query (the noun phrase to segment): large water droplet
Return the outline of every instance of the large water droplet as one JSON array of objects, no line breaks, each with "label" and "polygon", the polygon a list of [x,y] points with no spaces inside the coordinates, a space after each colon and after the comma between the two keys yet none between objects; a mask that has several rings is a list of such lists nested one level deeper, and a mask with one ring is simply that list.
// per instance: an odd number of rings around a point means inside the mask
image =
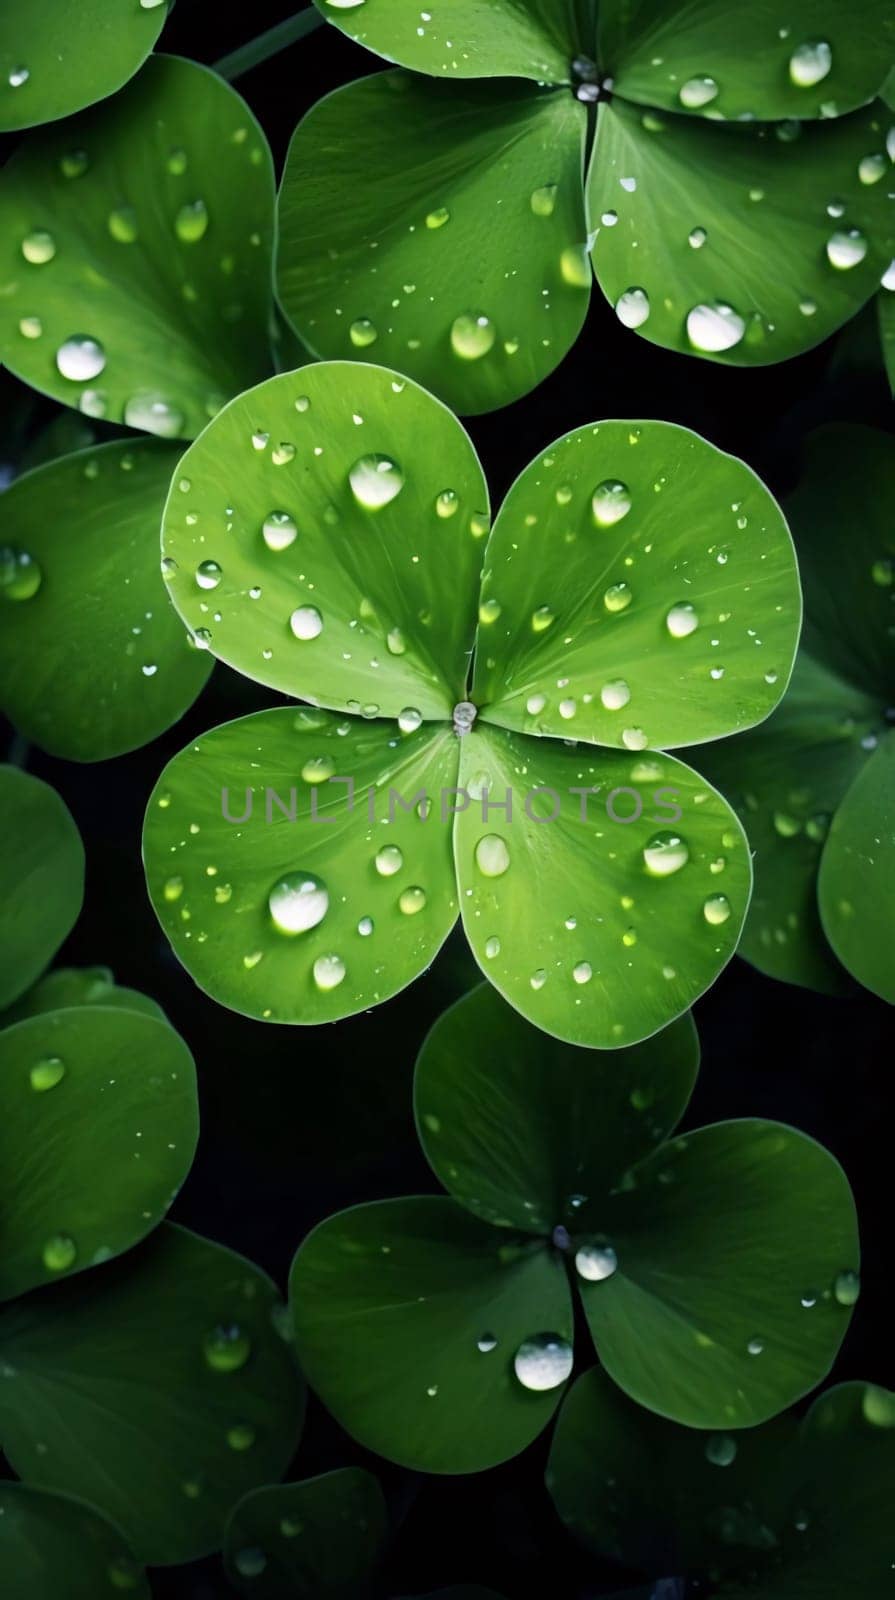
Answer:
[{"label": "large water droplet", "polygon": [[652,836],[643,849],[643,859],[649,873],[654,876],[661,877],[669,876],[682,868],[689,861],[689,849],[684,839],[679,835],[670,830],[661,830]]},{"label": "large water droplet", "polygon": [[826,41],[808,41],[799,45],[792,53],[789,64],[790,79],[796,87],[810,88],[823,80],[830,72],[832,65],[832,49]]},{"label": "large water droplet", "polygon": [[719,87],[716,81],[710,76],[697,76],[687,80],[680,88],[678,96],[681,105],[689,110],[697,110],[711,103],[718,97]]},{"label": "large water droplet", "polygon": [[178,237],[182,242],[192,243],[200,241],[204,236],[208,228],[209,218],[206,206],[202,198],[182,205],[175,217],[175,230]]},{"label": "large water droplet", "polygon": [[595,490],[592,497],[592,511],[595,522],[601,527],[610,527],[626,516],[631,508],[631,498],[627,485],[617,480],[605,480]]},{"label": "large water droplet", "polygon": [[399,908],[402,913],[409,916],[417,914],[424,909],[426,902],[426,893],[420,886],[412,886],[402,891],[398,901]]},{"label": "large water droplet", "polygon": [[342,959],[336,953],[318,957],[313,966],[313,976],[318,989],[324,992],[331,991],[340,985],[346,974],[346,968]]},{"label": "large water droplet", "polygon": [[605,592],[603,597],[605,609],[612,614],[617,614],[626,610],[632,602],[634,594],[626,582],[622,581],[610,585]]},{"label": "large water droplet", "polygon": [[592,273],[586,244],[569,246],[561,252],[560,269],[562,280],[571,287],[590,288],[592,283]]},{"label": "large water droplet", "polygon": [[195,575],[197,586],[204,590],[212,590],[217,588],[222,580],[223,574],[221,567],[216,561],[209,559],[198,564]]},{"label": "large water droplet", "polygon": [[689,602],[680,602],[671,607],[666,616],[666,626],[669,633],[674,639],[679,639],[689,636],[699,627],[699,618],[694,606]]},{"label": "large water droplet", "polygon": [[534,632],[539,633],[544,631],[551,626],[555,619],[554,614],[548,605],[544,605],[536,608],[531,617],[531,625]]},{"label": "large water droplet", "polygon": [[125,403],[123,418],[128,425],[162,438],[176,438],[182,433],[185,420],[183,413],[159,392],[150,390],[135,392]]},{"label": "large water droplet", "polygon": [[291,515],[284,511],[271,511],[262,523],[262,536],[265,544],[272,552],[279,552],[288,548],[296,539],[298,530],[295,521]]},{"label": "large water droplet", "polygon": [[359,318],[351,324],[349,332],[351,343],[357,348],[367,348],[378,340],[378,331],[374,323],[368,318]]},{"label": "large water droplet", "polygon": [[270,892],[268,901],[271,917],[277,929],[282,933],[293,936],[306,931],[318,925],[326,915],[329,905],[329,895],[324,881],[312,872],[297,871],[286,875],[276,883]]},{"label": "large water droplet", "polygon": [[731,914],[731,907],[726,895],[718,894],[708,897],[705,901],[703,907],[704,919],[712,926],[719,926],[727,922]]},{"label": "large water droplet", "polygon": [[449,222],[450,218],[450,211],[445,207],[439,207],[427,214],[426,221],[426,227],[430,230],[434,231],[439,229]]},{"label": "large water droplet", "polygon": [[630,687],[624,679],[616,679],[608,682],[601,688],[600,695],[601,702],[604,708],[611,711],[616,711],[625,707],[631,699]]},{"label": "large water droplet", "polygon": [[480,359],[489,353],[495,343],[496,333],[494,325],[489,317],[483,313],[471,314],[459,315],[453,323],[450,336],[452,348],[457,355],[466,360]]},{"label": "large water droplet", "polygon": [[708,353],[722,352],[733,347],[742,340],[745,330],[745,320],[727,304],[718,301],[713,305],[702,303],[691,309],[686,318],[687,335],[692,346],[697,350]]},{"label": "large water droplet", "polygon": [[56,365],[61,375],[71,381],[79,382],[88,380],[97,376],[104,370],[106,363],[105,353],[101,344],[93,338],[86,335],[73,335],[60,346],[56,353]]},{"label": "large water droplet", "polygon": [[600,1246],[593,1244],[584,1244],[575,1252],[575,1267],[580,1277],[591,1282],[602,1281],[611,1277],[617,1270],[618,1260],[615,1250],[608,1246]]},{"label": "large water droplet", "polygon": [[203,1341],[203,1353],[208,1366],[217,1372],[228,1373],[237,1371],[245,1365],[251,1352],[251,1341],[249,1335],[237,1324],[218,1324],[208,1333]]},{"label": "large water droplet", "polygon": [[617,318],[629,329],[636,329],[648,320],[650,313],[650,305],[649,298],[645,290],[639,287],[632,287],[623,292],[614,305]]},{"label": "large water droplet", "polygon": [[826,246],[826,253],[831,265],[840,270],[850,270],[864,260],[868,249],[868,242],[863,233],[857,228],[836,230],[828,240]]},{"label": "large water droplet", "polygon": [[475,862],[482,875],[491,878],[502,876],[508,870],[510,863],[509,850],[504,839],[496,834],[488,834],[479,839],[475,847]]},{"label": "large water droplet", "polygon": [[45,1242],[42,1252],[42,1260],[45,1267],[48,1271],[57,1272],[65,1271],[73,1265],[77,1256],[77,1249],[72,1237],[61,1233],[51,1237]]},{"label": "large water droplet", "polygon": [[382,847],[377,851],[375,858],[375,867],[377,872],[384,877],[394,876],[403,867],[403,853],[397,845],[390,844]]},{"label": "large water droplet", "polygon": [[293,634],[298,640],[309,641],[318,637],[323,629],[323,618],[315,606],[303,606],[296,609],[290,616],[290,627]]},{"label": "large water droplet", "polygon": [[49,1090],[59,1084],[65,1075],[66,1069],[61,1058],[54,1056],[45,1058],[39,1061],[30,1069],[29,1078],[32,1089],[41,1092]]},{"label": "large water droplet", "polygon": [[860,182],[865,185],[872,185],[878,182],[885,174],[889,165],[886,155],[879,153],[874,153],[866,156],[860,160],[858,167],[858,174]]},{"label": "large water droplet", "polygon": [[12,546],[0,547],[0,597],[12,601],[28,600],[36,594],[41,586],[43,575],[41,566],[28,552]]},{"label": "large water droplet", "polygon": [[32,264],[44,264],[52,260],[56,253],[56,245],[52,234],[42,229],[35,229],[28,233],[21,243],[21,252],[26,261]]},{"label": "large water droplet", "polygon": [[843,1307],[853,1307],[859,1299],[861,1286],[858,1272],[847,1270],[838,1274],[834,1282],[833,1291],[836,1302]]},{"label": "large water droplet", "polygon": [[400,465],[390,457],[382,454],[369,454],[358,459],[349,470],[349,482],[355,499],[359,505],[368,510],[377,510],[387,505],[396,498],[404,484],[404,475]]},{"label": "large water droplet", "polygon": [[564,1383],[571,1373],[573,1362],[573,1348],[563,1337],[553,1333],[540,1333],[525,1340],[519,1347],[514,1357],[514,1371],[519,1382],[528,1390],[538,1392],[549,1391]]},{"label": "large water droplet", "polygon": [[707,231],[704,227],[698,226],[692,229],[688,236],[688,242],[691,248],[696,249],[701,249],[707,241]]},{"label": "large water droplet", "polygon": [[557,191],[557,184],[548,184],[535,189],[530,196],[531,211],[538,217],[551,217],[555,210]]},{"label": "large water droplet", "polygon": [[136,212],[132,206],[121,206],[111,211],[106,222],[110,236],[118,242],[127,243],[136,242],[138,235],[138,228]]}]

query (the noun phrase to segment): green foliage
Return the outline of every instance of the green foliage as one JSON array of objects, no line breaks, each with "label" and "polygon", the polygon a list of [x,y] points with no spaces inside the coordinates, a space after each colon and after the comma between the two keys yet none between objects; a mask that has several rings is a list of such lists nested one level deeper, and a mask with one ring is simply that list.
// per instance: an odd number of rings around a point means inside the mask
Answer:
[{"label": "green foliage", "polygon": [[93,1600],[111,1590],[126,1590],[137,1600],[151,1600],[146,1576],[136,1564],[119,1530],[92,1508],[77,1499],[4,1481],[0,1486],[0,1516],[3,1522],[0,1537],[0,1578],[6,1600],[79,1600]]},{"label": "green foliage", "polygon": [[418,1060],[414,1097],[423,1150],[454,1198],[423,1197],[355,1207],[321,1223],[298,1250],[289,1290],[299,1357],[309,1381],[340,1422],[370,1449],[416,1469],[445,1472],[479,1471],[521,1450],[550,1420],[572,1368],[573,1285],[607,1373],[628,1393],[653,1411],[695,1427],[744,1428],[770,1418],[825,1376],[846,1329],[856,1291],[857,1236],[853,1204],[842,1169],[821,1147],[789,1127],[756,1120],[725,1123],[669,1140],[696,1076],[696,1035],[688,1019],[632,1050],[594,1056],[543,1038],[483,986],[459,1002],[436,1025]]},{"label": "green foliage", "polygon": [[23,129],[67,116],[119,89],[137,70],[155,44],[166,16],[166,0],[139,0],[139,4],[109,7],[106,0],[79,0],[75,6],[67,0],[30,0],[28,7],[6,6],[0,19],[0,130]]},{"label": "green foliage", "polygon": [[227,1573],[238,1589],[261,1600],[358,1600],[383,1550],[387,1532],[386,1506],[379,1484],[371,1474],[359,1468],[345,1468],[303,1481],[259,1489],[245,1497],[233,1510],[227,1526],[224,1554]]},{"label": "green foliage", "polygon": [[[608,1047],[642,1038],[688,1008],[734,951],[752,879],[743,836],[726,804],[686,767],[644,750],[748,726],[768,714],[787,682],[800,620],[799,588],[789,533],[775,502],[746,467],[684,430],[657,423],[600,424],[568,434],[520,476],[487,539],[487,493],[469,437],[435,399],[391,371],[339,362],[281,375],[232,403],[182,458],[166,508],[162,541],[170,594],[196,639],[242,672],[313,702],[311,709],[260,713],[213,731],[169,763],[149,804],[144,840],[150,896],[176,953],[205,989],[229,1006],[265,1020],[315,1022],[342,1017],[393,995],[430,963],[461,908],[470,943],[488,978],[540,1027],[576,1042]],[[568,936],[596,902],[606,909],[597,943]],[[458,739],[447,720],[470,693],[480,722]],[[480,802],[486,788],[499,806],[514,787],[516,812],[491,825]],[[565,736],[616,747],[583,760]],[[593,789],[608,826],[596,826],[582,796]],[[451,793],[466,791],[451,843]],[[554,803],[565,792],[565,815],[543,835]],[[374,795],[365,827],[353,810]],[[656,824],[683,818],[680,836]]]},{"label": "green foliage", "polygon": [[0,766],[0,836],[4,842],[0,867],[0,1007],[17,999],[40,975],[72,927],[83,901],[84,853],[79,835],[67,807],[48,785],[14,767]]},{"label": "green foliage", "polygon": [[[566,354],[584,321],[593,272],[622,323],[666,348],[745,366],[781,361],[823,340],[873,296],[895,248],[888,196],[887,108],[876,100],[895,45],[895,21],[885,0],[862,0],[846,14],[831,0],[789,8],[783,28],[778,5],[762,0],[731,21],[729,5],[707,0],[682,8],[670,0],[631,7],[625,0],[605,0],[595,12],[585,1],[464,4],[421,14],[414,3],[317,1],[327,19],[380,55],[435,81],[393,72],[352,83],[314,106],[294,133],[281,189],[278,289],[282,309],[317,355],[341,358],[361,346],[428,385],[464,413],[489,410],[529,392]],[[599,103],[595,132],[585,108]]]},{"label": "green foliage", "polygon": [[149,742],[179,718],[206,682],[213,663],[191,645],[159,577],[158,534],[165,497],[179,453],[176,446],[150,440],[121,441],[65,456],[19,478],[4,495],[5,529],[10,548],[3,555],[15,573],[28,555],[30,571],[41,574],[38,588],[24,600],[4,606],[4,624],[0,647],[0,695],[20,731],[54,754],[82,762],[107,759]]},{"label": "green foliage", "polygon": [[876,1600],[890,1585],[891,1558],[888,1513],[895,1476],[895,1397],[890,1391],[860,1383],[847,1383],[821,1394],[800,1423],[791,1412],[745,1434],[702,1433],[678,1427],[635,1408],[594,1368],[576,1383],[562,1407],[551,1451],[546,1482],[561,1517],[580,1540],[604,1556],[652,1573],[682,1572],[711,1581],[713,1591],[742,1600],[751,1595],[777,1600],[796,1595],[823,1599],[844,1592],[858,1600]]},{"label": "green foliage", "polygon": [[163,1011],[151,998],[125,986],[117,985],[109,968],[98,966],[84,969],[66,968],[54,969],[43,977],[0,1016],[0,1026],[5,1027],[31,1017],[68,1008],[82,1006],[120,1007],[127,1010],[140,1012],[160,1020],[165,1020]]}]

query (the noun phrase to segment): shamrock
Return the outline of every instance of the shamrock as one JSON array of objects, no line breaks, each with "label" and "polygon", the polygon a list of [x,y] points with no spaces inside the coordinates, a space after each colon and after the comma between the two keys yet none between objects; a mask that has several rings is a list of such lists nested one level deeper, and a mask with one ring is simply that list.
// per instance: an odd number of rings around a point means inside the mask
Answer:
[{"label": "shamrock", "polygon": [[821,428],[805,441],[803,477],[787,505],[799,544],[806,608],[805,631],[792,682],[781,704],[765,727],[733,746],[726,743],[693,754],[699,765],[733,799],[755,849],[756,889],[741,947],[743,954],[769,975],[827,992],[840,992],[849,985],[842,968],[887,1000],[895,1002],[895,967],[891,957],[895,900],[895,732],[895,544],[891,509],[895,498],[895,453],[889,435],[853,424]]},{"label": "shamrock", "polygon": [[685,1429],[636,1408],[594,1368],[576,1382],[559,1413],[546,1479],[558,1513],[576,1537],[599,1555],[652,1574],[673,1572],[694,1579],[694,1592],[722,1593],[734,1600],[795,1595],[822,1600],[845,1593],[857,1600],[876,1600],[891,1588],[891,1538],[889,1512],[895,1477],[895,1394],[862,1381],[844,1383],[821,1393],[801,1420],[789,1412],[747,1433],[702,1433]]},{"label": "shamrock", "polygon": [[875,292],[895,252],[891,173],[895,136],[888,106],[874,101],[895,56],[895,17],[887,0],[805,0],[744,6],[733,19],[727,0],[602,0],[598,8],[584,0],[431,0],[318,0],[320,12],[352,38],[405,69],[362,78],[317,102],[294,132],[280,194],[277,278],[281,307],[314,354],[334,358],[365,350],[420,380],[463,413],[487,411],[525,395],[556,367],[578,336],[588,308],[593,273],[623,324],[668,349],[744,366],[780,362],[816,344],[854,315]]},{"label": "shamrock", "polygon": [[472,950],[491,982],[541,1028],[576,1042],[607,1046],[640,1040],[686,1009],[732,955],[750,892],[750,858],[735,814],[703,780],[660,749],[750,726],[770,712],[788,680],[799,624],[800,595],[790,536],[778,507],[749,469],[690,432],[664,423],[606,422],[572,431],[536,459],[512,486],[489,537],[487,486],[467,435],[443,405],[401,375],[369,365],[327,362],[276,377],[232,402],[187,452],[175,473],[163,521],[163,567],[174,603],[198,642],[240,672],[311,704],[256,713],[210,731],[168,763],[148,804],[143,844],[151,899],[175,951],[203,989],[244,1014],[292,1023],[329,1021],[375,1004],[400,990],[431,962],[460,913]]},{"label": "shamrock", "polygon": [[368,1448],[412,1468],[472,1473],[523,1450],[552,1416],[573,1366],[573,1297],[581,1307],[605,1371],[638,1404],[694,1428],[752,1428],[813,1387],[829,1369],[858,1295],[854,1206],[846,1179],[832,1155],[794,1129],[758,1118],[722,1123],[672,1138],[695,1083],[699,1054],[695,1028],[686,1016],[654,1038],[625,1051],[594,1055],[539,1034],[483,984],[446,1011],[423,1043],[413,1089],[422,1151],[449,1195],[387,1200],[354,1207],[322,1222],[301,1245],[292,1266],[290,1296],[298,1355],[309,1382],[339,1421]]}]

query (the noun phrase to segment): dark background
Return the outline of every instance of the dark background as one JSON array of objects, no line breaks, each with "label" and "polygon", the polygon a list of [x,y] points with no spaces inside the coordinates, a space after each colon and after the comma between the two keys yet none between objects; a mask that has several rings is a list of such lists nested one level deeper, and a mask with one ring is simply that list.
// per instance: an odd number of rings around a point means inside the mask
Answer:
[{"label": "dark background", "polygon": [[[225,1011],[197,990],[170,951],[150,908],[141,871],[140,840],[145,799],[164,763],[194,735],[228,718],[275,703],[275,696],[220,666],[186,719],[150,747],[109,763],[81,768],[29,751],[28,768],[57,787],[72,811],[87,849],[85,910],[55,964],[110,964],[118,980],[156,997],[194,1052],[199,1074],[203,1131],[197,1161],[173,1214],[177,1220],[250,1256],[284,1285],[294,1249],[317,1220],[357,1201],[437,1188],[414,1140],[409,1098],[417,1046],[437,1015],[476,975],[461,938],[453,937],[427,976],[377,1011],[333,1026],[307,1029],[258,1024]],[[825,1143],[842,1161],[856,1194],[864,1245],[864,1291],[834,1376],[894,1384],[891,1342],[882,1317],[891,1263],[891,1138],[893,1035],[891,1012],[867,993],[836,1001],[773,982],[736,958],[695,1010],[704,1053],[701,1075],[685,1126],[749,1114],[789,1121]],[[800,437],[823,420],[856,420],[891,427],[891,403],[875,349],[872,317],[867,314],[836,340],[784,366],[741,371],[664,352],[622,328],[597,289],[586,329],[573,352],[537,392],[512,407],[467,424],[484,463],[495,505],[521,468],[561,432],[603,417],[657,417],[684,424],[748,461],[779,496],[795,481]],[[512,1600],[548,1595],[581,1600],[636,1581],[583,1557],[560,1527],[542,1485],[548,1434],[518,1459],[487,1473],[459,1479],[419,1477],[381,1463],[354,1444],[313,1400],[291,1478],[357,1462],[377,1472],[389,1498],[395,1532],[381,1593],[421,1593],[454,1581],[488,1583]],[[240,79],[238,85],[267,132],[279,171],[293,126],[321,94],[378,66],[376,60],[327,27]],[[162,47],[210,64],[293,11],[283,0],[222,11],[196,0],[179,0],[163,34]],[[214,1600],[231,1594],[214,1559],[152,1574],[158,1600]],[[15,432],[33,435],[56,411],[4,375],[0,457],[8,457]]]}]

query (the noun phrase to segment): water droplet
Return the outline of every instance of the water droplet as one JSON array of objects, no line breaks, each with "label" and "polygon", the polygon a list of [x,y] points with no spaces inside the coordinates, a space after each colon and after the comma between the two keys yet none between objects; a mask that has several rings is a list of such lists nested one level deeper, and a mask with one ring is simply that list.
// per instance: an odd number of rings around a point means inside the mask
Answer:
[{"label": "water droplet", "polygon": [[586,244],[568,246],[562,252],[560,258],[560,271],[563,281],[571,287],[590,288],[592,281],[592,273]]},{"label": "water droplet", "polygon": [[696,249],[701,249],[707,241],[707,231],[704,227],[698,226],[691,230],[688,236],[688,242],[691,248]]},{"label": "water droplet", "polygon": [[426,893],[420,886],[412,886],[402,891],[399,897],[398,904],[400,911],[407,916],[418,914],[426,906]]},{"label": "water droplet", "polygon": [[488,959],[494,959],[500,954],[501,945],[499,937],[495,936],[491,936],[486,940],[485,947],[485,954]]},{"label": "water droplet", "polygon": [[865,1420],[874,1426],[890,1429],[895,1427],[895,1396],[889,1391],[874,1385],[866,1385],[862,1401],[862,1410]]},{"label": "water droplet", "polygon": [[495,343],[496,331],[490,318],[483,313],[473,314],[462,314],[453,321],[450,337],[452,348],[457,355],[466,360],[480,359],[489,353]]},{"label": "water droplet", "polygon": [[555,210],[557,191],[557,184],[550,184],[538,188],[533,191],[530,198],[531,211],[538,217],[549,217],[553,215]]},{"label": "water droplet", "polygon": [[834,1282],[833,1291],[836,1302],[841,1306],[849,1308],[856,1304],[860,1296],[861,1283],[858,1273],[848,1269],[838,1274]]},{"label": "water droplet", "polygon": [[57,1234],[48,1239],[43,1246],[42,1255],[43,1264],[48,1271],[57,1272],[65,1271],[72,1266],[76,1259],[77,1253],[76,1245],[70,1236],[63,1234]]},{"label": "water droplet", "polygon": [[437,496],[435,504],[436,514],[442,519],[447,519],[453,516],[459,508],[459,497],[455,491],[448,489],[443,491]]},{"label": "water droplet", "polygon": [[622,735],[622,741],[626,749],[633,751],[638,751],[646,748],[648,743],[648,737],[643,729],[636,727],[631,727],[623,730]]},{"label": "water droplet", "polygon": [[497,1338],[490,1332],[485,1332],[480,1335],[476,1342],[476,1347],[480,1353],[491,1353],[497,1348],[498,1342]]},{"label": "water droplet", "polygon": [[538,991],[543,988],[547,980],[547,972],[542,968],[536,970],[532,975],[530,979],[530,986],[534,991]]},{"label": "water droplet", "polygon": [[193,243],[200,241],[204,236],[208,228],[209,218],[206,206],[202,198],[182,205],[176,214],[174,227],[177,235],[182,242]]},{"label": "water droplet", "polygon": [[711,103],[718,97],[719,87],[716,81],[710,76],[698,76],[687,80],[680,88],[678,96],[681,105],[689,110],[697,110]]},{"label": "water droplet", "polygon": [[56,1086],[65,1076],[66,1068],[61,1058],[55,1056],[42,1059],[30,1069],[29,1078],[32,1089],[41,1092],[49,1090]]},{"label": "water droplet", "polygon": [[680,602],[671,607],[666,616],[666,626],[669,633],[675,639],[684,638],[695,632],[699,625],[699,618],[694,606],[688,602]]},{"label": "water droplet", "polygon": [[760,1356],[764,1351],[764,1343],[761,1339],[753,1338],[747,1343],[747,1352],[750,1356],[755,1357]]},{"label": "water droplet", "polygon": [[626,516],[631,508],[631,498],[627,485],[617,480],[605,480],[595,490],[592,497],[592,511],[595,522],[601,527],[610,527]]},{"label": "water droplet", "polygon": [[491,597],[490,599],[483,601],[479,608],[478,614],[480,623],[486,625],[494,623],[501,614],[501,607],[498,601]]},{"label": "water droplet", "polygon": [[329,893],[323,880],[313,873],[299,870],[280,878],[269,893],[268,902],[271,917],[275,926],[281,933],[292,936],[305,932],[318,925],[326,915],[329,905]]},{"label": "water droplet", "polygon": [[789,72],[791,80],[795,86],[805,88],[813,87],[827,77],[832,67],[832,51],[829,43],[822,41],[808,41],[799,45],[792,53],[789,63]]},{"label": "water droplet", "polygon": [[626,681],[622,679],[608,681],[601,689],[600,694],[601,703],[606,710],[615,711],[622,709],[628,704],[631,698],[631,691]]},{"label": "water droplet", "polygon": [[705,1456],[709,1463],[722,1468],[730,1466],[736,1458],[738,1449],[736,1441],[729,1435],[716,1434],[711,1436],[705,1444]]},{"label": "water droplet", "polygon": [[704,901],[703,912],[706,922],[712,926],[719,926],[727,922],[731,914],[731,907],[726,895],[718,894],[709,897]]},{"label": "water droplet", "polygon": [[553,1333],[541,1333],[526,1339],[519,1347],[514,1357],[514,1369],[517,1379],[526,1389],[536,1392],[549,1391],[564,1383],[571,1373],[573,1362],[573,1348],[563,1337]]},{"label": "water droplet", "polygon": [[0,597],[12,601],[29,600],[40,590],[43,575],[41,566],[28,552],[12,546],[0,547]]},{"label": "water droplet", "polygon": [[66,178],[71,179],[81,176],[89,169],[89,159],[86,151],[78,149],[67,153],[60,158],[59,167],[62,174]]},{"label": "water droplet", "polygon": [[105,369],[106,359],[102,344],[87,335],[73,335],[60,346],[56,353],[56,365],[60,374],[68,380],[77,382],[86,381],[99,375]]},{"label": "water droplet", "polygon": [[303,606],[298,608],[291,614],[289,625],[294,636],[298,639],[304,641],[309,641],[318,637],[323,629],[323,618],[315,606]]},{"label": "water droplet", "polygon": [[445,207],[439,207],[430,212],[426,217],[426,227],[430,230],[438,230],[450,221],[450,211]]},{"label": "water droplet", "polygon": [[182,877],[178,876],[172,876],[166,880],[163,889],[163,897],[167,903],[173,903],[180,899],[184,888],[184,881]]},{"label": "water droplet", "polygon": [[182,412],[157,391],[145,390],[137,392],[128,399],[124,408],[123,419],[130,426],[163,438],[176,438],[183,431],[185,419]]},{"label": "water droplet", "polygon": [[281,441],[278,445],[274,447],[271,453],[271,460],[274,466],[280,466],[290,463],[295,457],[296,453],[296,449],[295,445],[287,441]]},{"label": "water droplet", "polygon": [[396,874],[403,867],[403,853],[397,845],[390,844],[382,847],[377,851],[375,858],[375,869],[382,877],[390,877]]},{"label": "water droplet", "polygon": [[262,525],[262,535],[265,545],[273,552],[280,552],[290,547],[297,537],[297,526],[292,516],[284,511],[278,510],[269,512]]},{"label": "water droplet", "polygon": [[706,353],[722,352],[734,347],[742,340],[745,330],[745,320],[727,304],[718,301],[714,304],[700,304],[691,309],[687,316],[686,325],[688,338],[693,348]]},{"label": "water droplet", "polygon": [[7,80],[10,87],[15,88],[23,86],[30,79],[30,73],[28,68],[24,66],[20,66],[9,71]]},{"label": "water droplet", "polygon": [[868,249],[867,239],[858,228],[836,230],[827,241],[826,252],[828,259],[833,266],[839,270],[850,270],[864,260]]},{"label": "water droplet", "polygon": [[501,876],[509,869],[510,857],[506,841],[500,836],[494,833],[481,836],[475,847],[475,859],[477,867],[484,877],[494,878]]},{"label": "water droplet", "polygon": [[215,1371],[225,1373],[235,1372],[245,1365],[251,1352],[251,1341],[247,1333],[237,1324],[218,1324],[206,1336],[203,1342],[203,1353],[208,1366]]},{"label": "water droplet", "polygon": [[[234,1557],[234,1564],[237,1571],[242,1577],[249,1578],[260,1577],[264,1572],[267,1565],[267,1558],[264,1552],[258,1547],[246,1547],[237,1551]],[[333,4],[335,0],[328,0],[328,4]]]},{"label": "water droplet", "polygon": [[538,607],[533,613],[531,619],[531,625],[534,632],[539,633],[544,631],[551,626],[555,619],[554,614],[549,606],[544,605]]},{"label": "water droplet", "polygon": [[871,570],[872,581],[879,587],[890,587],[895,579],[895,564],[891,559],[883,558],[873,563]]},{"label": "water droplet", "polygon": [[861,183],[867,185],[873,185],[883,177],[888,168],[887,157],[881,153],[873,153],[861,159],[858,166],[858,175]]},{"label": "water droplet", "polygon": [[406,643],[401,629],[396,627],[389,630],[386,639],[387,648],[390,654],[398,656],[403,655],[406,651]]},{"label": "water droplet", "polygon": [[540,693],[536,693],[528,697],[526,704],[526,710],[529,715],[535,716],[540,714],[544,709],[547,703],[546,696]]},{"label": "water droplet", "polygon": [[32,264],[44,264],[52,260],[56,253],[56,245],[52,234],[42,229],[35,229],[28,233],[21,243],[21,252],[26,261]]},{"label": "water droplet", "polygon": [[586,961],[581,961],[574,966],[572,973],[574,982],[579,985],[584,985],[591,981],[593,974],[591,964]]},{"label": "water droplet", "polygon": [[639,287],[632,287],[623,292],[616,302],[615,311],[620,322],[630,329],[636,329],[648,320],[650,313],[650,303],[646,291]]},{"label": "water droplet", "polygon": [[340,985],[346,974],[346,968],[342,959],[337,954],[330,954],[317,958],[313,965],[313,976],[318,989],[324,992],[331,991]]},{"label": "water droplet", "polygon": [[20,334],[24,337],[30,339],[36,339],[41,337],[43,332],[43,325],[41,319],[35,315],[29,315],[21,317],[18,324]]},{"label": "water droplet", "polygon": [[575,1267],[580,1277],[591,1282],[602,1281],[611,1277],[617,1270],[618,1260],[615,1250],[608,1246],[600,1246],[593,1244],[584,1244],[575,1253]]},{"label": "water droplet", "polygon": [[136,213],[132,206],[122,206],[112,210],[108,217],[107,224],[109,235],[118,242],[127,243],[136,242],[138,235],[138,229]]},{"label": "water droplet", "polygon": [[628,584],[622,581],[609,586],[603,596],[605,609],[613,614],[617,614],[627,609],[633,600],[633,594]]},{"label": "water droplet", "polygon": [[223,577],[222,569],[216,561],[208,559],[202,562],[197,567],[195,576],[197,585],[204,590],[212,590],[218,587]]},{"label": "water droplet", "polygon": [[349,470],[348,478],[355,499],[359,505],[368,510],[379,510],[395,499],[403,487],[405,479],[402,469],[391,457],[380,454],[370,454],[359,458]]},{"label": "water droplet", "polygon": [[354,321],[350,326],[349,335],[352,344],[357,348],[365,348],[371,346],[378,338],[378,331],[374,323],[368,318],[361,318]]},{"label": "water droplet", "polygon": [[652,876],[665,877],[678,872],[689,861],[689,849],[684,839],[679,835],[670,830],[662,830],[652,836],[643,849],[643,860],[648,871]]}]

